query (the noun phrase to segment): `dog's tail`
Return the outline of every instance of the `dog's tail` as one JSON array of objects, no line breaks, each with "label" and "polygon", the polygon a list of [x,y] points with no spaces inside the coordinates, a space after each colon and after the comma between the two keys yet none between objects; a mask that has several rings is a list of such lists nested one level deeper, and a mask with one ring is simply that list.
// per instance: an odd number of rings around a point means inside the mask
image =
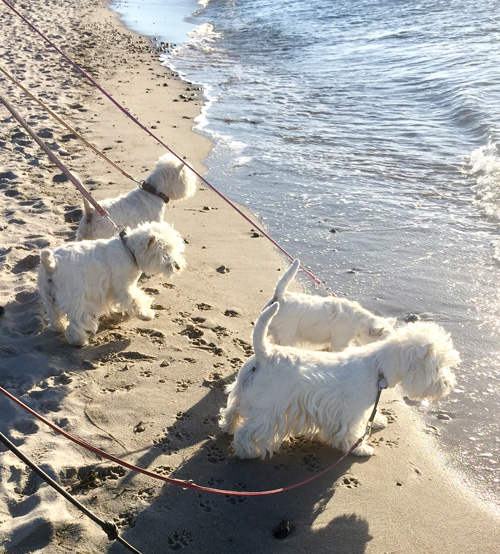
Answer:
[{"label": "dog's tail", "polygon": [[280,301],[288,286],[292,282],[295,277],[300,266],[300,261],[297,259],[295,259],[292,265],[286,272],[277,284],[276,287],[273,299],[275,301]]},{"label": "dog's tail", "polygon": [[275,302],[270,306],[262,311],[255,325],[253,336],[253,346],[255,355],[258,360],[265,357],[269,357],[271,346],[267,338],[268,329],[271,321],[278,311],[279,309],[279,302]]},{"label": "dog's tail", "polygon": [[41,263],[48,275],[51,275],[55,269],[57,264],[52,251],[49,249],[44,249],[41,253]]},{"label": "dog's tail", "polygon": [[90,203],[85,196],[82,196],[84,209],[84,212],[87,218],[87,221],[90,222],[94,213],[95,213],[95,209]]}]

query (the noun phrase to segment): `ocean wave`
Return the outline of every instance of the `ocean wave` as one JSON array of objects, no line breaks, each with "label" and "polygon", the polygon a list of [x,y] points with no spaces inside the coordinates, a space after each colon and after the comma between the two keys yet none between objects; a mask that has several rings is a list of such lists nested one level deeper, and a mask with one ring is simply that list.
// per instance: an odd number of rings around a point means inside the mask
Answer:
[{"label": "ocean wave", "polygon": [[464,173],[475,180],[475,184],[471,188],[475,194],[476,198],[475,202],[485,216],[492,220],[500,222],[500,153],[496,145],[491,142],[479,148],[478,148],[471,153],[469,160],[464,169]]}]

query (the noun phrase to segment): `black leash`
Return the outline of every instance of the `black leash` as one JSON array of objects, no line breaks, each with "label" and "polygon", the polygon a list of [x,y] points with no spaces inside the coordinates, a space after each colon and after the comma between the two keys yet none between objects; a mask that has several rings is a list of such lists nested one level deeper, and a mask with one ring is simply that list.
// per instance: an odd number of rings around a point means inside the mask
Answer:
[{"label": "black leash", "polygon": [[376,416],[379,403],[382,391],[388,388],[387,381],[383,374],[384,373],[379,372],[378,378],[377,389],[378,389],[375,403],[370,417],[367,424],[366,428],[365,433],[361,440],[363,440],[370,435],[374,420]]},{"label": "black leash", "polygon": [[105,521],[101,519],[79,502],[47,474],[32,461],[28,458],[4,435],[0,431],[0,441],[21,460],[33,471],[43,479],[48,484],[71,503],[101,527],[110,541],[115,540],[121,543],[130,551],[137,554],[142,553],[119,536],[117,525],[110,521]]}]

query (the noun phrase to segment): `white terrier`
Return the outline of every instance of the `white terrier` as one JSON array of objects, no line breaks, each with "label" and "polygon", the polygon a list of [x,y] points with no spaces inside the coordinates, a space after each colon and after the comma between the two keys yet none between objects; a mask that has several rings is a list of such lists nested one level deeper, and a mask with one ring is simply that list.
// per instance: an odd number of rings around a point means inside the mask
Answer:
[{"label": "white terrier", "polygon": [[279,312],[272,321],[269,330],[272,339],[279,345],[290,345],[321,349],[327,347],[334,351],[342,351],[353,339],[362,345],[386,338],[394,332],[395,318],[386,319],[375,315],[362,307],[356,302],[332,296],[326,297],[297,293],[287,292],[287,287],[294,278],[300,266],[300,260],[295,260],[293,264],[282,277],[276,287],[273,299],[266,304],[265,308],[278,301],[280,305]]},{"label": "white terrier", "polygon": [[[449,336],[438,324],[419,322],[397,329],[388,339],[368,345],[349,348],[340,353],[310,351],[274,345],[267,341],[266,336],[271,319],[278,312],[279,304],[275,303],[262,312],[254,328],[253,339],[255,354],[247,360],[238,373],[237,380],[226,389],[229,393],[227,407],[221,410],[221,429],[234,435],[233,446],[236,456],[243,458],[265,457],[278,451],[283,441],[291,437],[302,436],[317,439],[344,452],[348,451],[363,435],[377,396],[379,376],[384,376],[390,389],[399,384],[409,398],[435,400],[449,394],[455,384],[455,378],[451,370],[460,360]],[[368,457],[374,449],[363,442],[352,453]]]},{"label": "white terrier", "polygon": [[151,298],[137,287],[137,282],[142,272],[151,275],[161,274],[168,277],[183,270],[186,264],[183,256],[184,242],[180,235],[167,223],[152,222],[144,224],[126,234],[123,238],[117,237],[112,238],[68,243],[54,250],[44,249],[41,253],[41,263],[38,276],[38,288],[49,318],[49,328],[54,331],[64,332],[68,343],[75,346],[82,346],[88,343],[88,336],[96,333],[101,312],[122,310],[146,320],[154,319],[154,312],[151,308]]},{"label": "white terrier", "polygon": [[[156,161],[156,167],[145,181],[137,188],[124,195],[114,198],[103,200],[101,206],[109,215],[112,220],[117,226],[134,228],[143,223],[151,221],[162,222],[166,204],[170,200],[179,200],[191,197],[195,194],[197,181],[196,176],[190,168],[171,154],[165,154]],[[84,210],[84,215],[81,220],[77,232],[77,240],[92,240],[102,238],[110,238],[116,234],[116,230],[110,221],[99,214],[83,196]]]}]

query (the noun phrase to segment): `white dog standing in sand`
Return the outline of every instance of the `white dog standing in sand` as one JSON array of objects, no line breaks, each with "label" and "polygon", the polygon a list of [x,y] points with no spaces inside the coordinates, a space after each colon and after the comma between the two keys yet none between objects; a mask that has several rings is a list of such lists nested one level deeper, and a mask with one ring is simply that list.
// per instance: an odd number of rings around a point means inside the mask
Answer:
[{"label": "white dog standing in sand", "polygon": [[[100,204],[117,226],[134,228],[143,223],[151,221],[162,222],[166,204],[171,200],[179,200],[191,197],[196,193],[197,178],[193,171],[185,164],[171,154],[166,154],[159,158],[153,171],[139,187],[124,195],[114,198],[103,200]],[[102,238],[110,238],[116,234],[116,230],[110,221],[99,214],[84,197],[84,213],[77,231],[77,240],[92,240]]]},{"label": "white dog standing in sand", "polygon": [[122,237],[68,243],[54,250],[44,249],[41,254],[41,262],[38,278],[38,288],[49,318],[49,329],[64,333],[69,344],[76,346],[86,345],[89,336],[96,333],[101,313],[109,311],[123,311],[146,320],[153,319],[154,313],[151,307],[151,298],[136,286],[142,272],[148,275],[162,274],[169,277],[185,268],[183,253],[185,247],[183,239],[168,223],[145,223]]},{"label": "white dog standing in sand", "polygon": [[[409,398],[435,400],[450,393],[456,382],[451,369],[459,363],[459,353],[454,349],[449,335],[437,324],[420,322],[410,324],[397,330],[388,339],[360,347],[351,347],[339,353],[311,351],[273,345],[266,339],[269,324],[278,311],[280,303],[274,303],[262,312],[255,326],[253,336],[254,355],[246,361],[238,373],[237,380],[226,389],[229,393],[227,407],[221,410],[221,429],[234,435],[233,446],[236,456],[243,458],[265,457],[278,451],[283,441],[291,437],[313,437],[346,453],[362,437],[376,399],[379,380],[383,375],[390,389],[399,384]],[[373,448],[363,442],[352,452],[357,455],[366,456],[373,454]]]},{"label": "white dog standing in sand", "polygon": [[394,332],[395,318],[386,319],[375,315],[362,307],[356,302],[332,296],[326,297],[289,292],[285,290],[294,278],[300,266],[300,261],[296,259],[277,284],[273,298],[266,306],[267,307],[278,300],[281,309],[271,322],[269,332],[273,340],[280,345],[306,346],[316,349],[330,347],[332,351],[342,351],[353,339],[362,345],[386,338]]}]

